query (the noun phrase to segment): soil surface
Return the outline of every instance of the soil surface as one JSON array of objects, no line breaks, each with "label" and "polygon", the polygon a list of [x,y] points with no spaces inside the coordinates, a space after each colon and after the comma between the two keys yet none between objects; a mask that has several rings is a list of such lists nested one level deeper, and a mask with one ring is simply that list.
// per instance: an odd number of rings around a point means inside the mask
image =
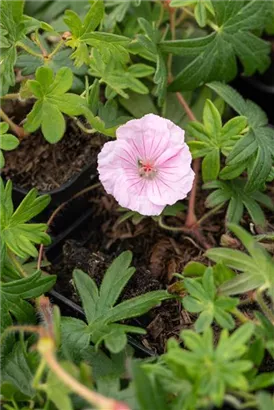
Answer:
[{"label": "soil surface", "polygon": [[[45,140],[40,130],[23,139],[16,150],[5,152],[5,166],[1,173],[7,178],[12,179],[13,183],[19,187],[29,189],[35,187],[40,191],[50,191],[58,188],[77,174],[88,164],[96,163],[97,155],[101,146],[106,140],[106,138],[97,134],[91,134],[83,133],[72,119],[68,119],[66,131],[64,136],[57,144],[51,144]],[[4,109],[17,124],[18,124],[31,109],[31,104],[22,105],[18,106],[19,103],[12,102]]]}]

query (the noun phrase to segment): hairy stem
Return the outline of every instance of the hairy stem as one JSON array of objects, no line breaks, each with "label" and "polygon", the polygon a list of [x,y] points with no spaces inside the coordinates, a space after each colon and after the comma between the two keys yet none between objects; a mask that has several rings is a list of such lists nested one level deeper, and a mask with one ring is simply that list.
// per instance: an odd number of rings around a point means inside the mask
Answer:
[{"label": "hairy stem", "polygon": [[190,107],[180,92],[178,92],[177,91],[176,96],[179,102],[182,106],[188,117],[191,121],[197,121],[197,119],[194,114]]},{"label": "hairy stem", "polygon": [[273,311],[269,308],[265,301],[264,296],[264,291],[265,291],[264,287],[262,287],[258,289],[255,294],[255,298],[260,307],[262,311],[269,320],[270,322],[274,324],[274,315]]},{"label": "hairy stem", "polygon": [[47,57],[48,60],[52,59],[52,58],[59,50],[64,44],[65,41],[62,39],[61,39],[55,48]]},{"label": "hairy stem", "polygon": [[240,322],[245,323],[252,321],[246,317],[241,311],[236,308],[232,310],[232,313]]},{"label": "hairy stem", "polygon": [[19,261],[17,259],[15,254],[9,249],[8,250],[8,255],[11,261],[14,266],[18,271],[22,277],[27,277],[27,275]]},{"label": "hairy stem", "polygon": [[43,60],[44,60],[44,56],[41,54],[34,52],[32,49],[22,42],[18,42],[17,45],[19,47],[23,49],[30,54],[34,56]]},{"label": "hairy stem", "polygon": [[[41,339],[41,340],[38,344],[38,349],[44,360],[53,373],[65,384],[74,392],[83,398],[93,406],[94,406],[98,409],[105,410],[129,410],[129,408],[123,403],[116,402],[114,399],[107,398],[96,392],[90,390],[69,374],[61,367],[57,361],[54,353],[51,347],[51,343],[46,343],[49,341]],[[45,348],[46,345],[49,348]]]},{"label": "hairy stem", "polygon": [[16,135],[19,139],[23,139],[25,137],[29,135],[29,133],[25,132],[25,130],[21,127],[15,124],[1,108],[0,109],[0,115],[1,119],[7,123],[11,129]]},{"label": "hairy stem", "polygon": [[215,214],[219,210],[223,207],[223,204],[221,204],[217,205],[217,206],[213,208],[202,216],[196,223],[196,225],[200,225],[207,219],[211,216]]},{"label": "hairy stem", "polygon": [[84,132],[88,134],[94,134],[96,131],[96,129],[92,128],[88,128],[83,125],[80,120],[75,117],[73,117],[73,119],[78,127]]},{"label": "hairy stem", "polygon": [[46,367],[46,362],[44,358],[41,359],[43,360],[41,360],[34,376],[33,381],[32,379],[32,384],[33,388],[37,389],[39,385]]},{"label": "hairy stem", "polygon": [[19,93],[11,93],[0,97],[1,99],[6,100],[18,100],[20,97]]}]

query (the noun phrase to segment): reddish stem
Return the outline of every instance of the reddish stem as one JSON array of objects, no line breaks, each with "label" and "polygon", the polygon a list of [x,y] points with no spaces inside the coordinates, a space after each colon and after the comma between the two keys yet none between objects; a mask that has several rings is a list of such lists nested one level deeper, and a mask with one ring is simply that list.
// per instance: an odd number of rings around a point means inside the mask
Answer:
[{"label": "reddish stem", "polygon": [[5,121],[8,124],[10,128],[16,135],[20,140],[27,136],[29,136],[29,133],[27,132],[21,127],[15,124],[1,108],[0,109],[0,116],[4,122]]},{"label": "reddish stem", "polygon": [[[199,157],[193,161],[193,169],[195,173],[195,177],[190,195],[189,200],[187,215],[185,225],[186,227],[190,228],[195,226],[197,222],[197,218],[196,216],[195,209],[197,190],[199,179],[200,161]],[[179,102],[181,104],[185,111],[188,117],[191,121],[197,121],[197,120],[193,112],[184,98],[181,94],[182,93],[177,92],[176,95]]]}]

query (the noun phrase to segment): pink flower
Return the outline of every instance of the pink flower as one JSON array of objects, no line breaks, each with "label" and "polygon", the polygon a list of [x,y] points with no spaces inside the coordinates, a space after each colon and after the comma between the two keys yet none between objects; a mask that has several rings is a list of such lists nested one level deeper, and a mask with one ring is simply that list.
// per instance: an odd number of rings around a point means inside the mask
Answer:
[{"label": "pink flower", "polygon": [[192,158],[188,147],[184,141],[184,131],[169,120],[153,114],[149,114],[139,119],[131,120],[117,129],[117,140],[105,143],[98,157],[98,164],[99,178],[108,194],[112,194],[121,206],[137,212],[143,215],[160,215],[166,205],[171,205],[184,198],[192,188],[194,177],[194,173],[191,167]]}]

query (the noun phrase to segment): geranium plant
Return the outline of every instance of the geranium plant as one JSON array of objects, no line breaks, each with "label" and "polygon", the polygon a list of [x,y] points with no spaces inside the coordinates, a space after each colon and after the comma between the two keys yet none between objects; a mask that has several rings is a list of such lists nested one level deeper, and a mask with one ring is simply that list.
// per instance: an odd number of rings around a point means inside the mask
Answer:
[{"label": "geranium plant", "polygon": [[[274,407],[274,278],[273,245],[274,117],[267,118],[257,91],[265,92],[273,70],[274,0],[250,0],[65,0],[59,1],[1,0],[0,44],[1,50],[0,166],[3,172],[0,183],[1,219],[1,336],[2,354],[1,403],[5,409],[83,410],[89,407],[104,410],[191,410],[221,408],[269,410]],[[38,183],[47,178],[52,184],[47,193]],[[81,188],[74,190],[70,187],[76,181]]]}]

